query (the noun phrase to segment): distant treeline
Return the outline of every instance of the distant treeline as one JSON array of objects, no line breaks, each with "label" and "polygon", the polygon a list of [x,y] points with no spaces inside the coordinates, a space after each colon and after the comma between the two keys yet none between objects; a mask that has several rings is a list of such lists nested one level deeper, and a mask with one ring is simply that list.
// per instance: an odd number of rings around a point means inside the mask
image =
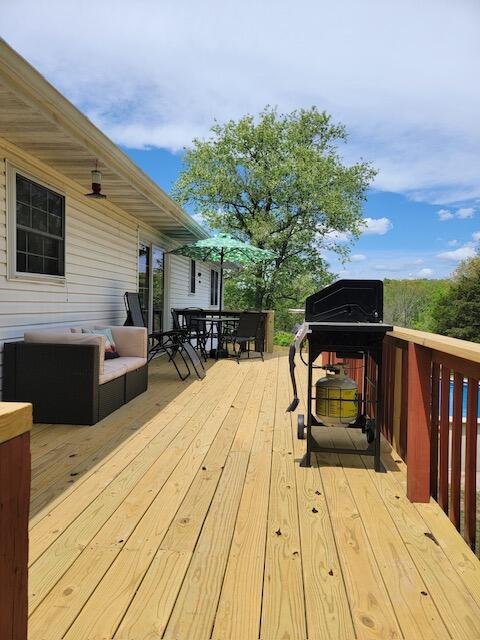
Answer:
[{"label": "distant treeline", "polygon": [[461,262],[449,280],[384,280],[384,317],[386,321],[405,327],[419,329],[470,341],[480,342],[480,257],[476,255]]},{"label": "distant treeline", "polygon": [[449,286],[449,281],[444,279],[433,280],[421,279],[416,280],[408,279],[395,280],[391,279],[384,279],[384,321],[399,326],[427,331],[434,331],[436,326],[436,312],[439,302],[445,294]]}]

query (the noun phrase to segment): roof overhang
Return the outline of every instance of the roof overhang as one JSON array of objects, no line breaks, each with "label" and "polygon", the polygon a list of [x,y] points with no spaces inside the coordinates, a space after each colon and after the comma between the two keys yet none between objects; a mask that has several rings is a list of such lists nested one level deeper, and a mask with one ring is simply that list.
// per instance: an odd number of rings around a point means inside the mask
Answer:
[{"label": "roof overhang", "polygon": [[209,235],[117,146],[84,115],[49,83],[25,60],[0,38],[0,136],[42,161],[82,186],[87,193],[91,187],[91,171],[97,161],[102,173],[102,190],[111,202],[136,218],[181,243],[205,237]]}]

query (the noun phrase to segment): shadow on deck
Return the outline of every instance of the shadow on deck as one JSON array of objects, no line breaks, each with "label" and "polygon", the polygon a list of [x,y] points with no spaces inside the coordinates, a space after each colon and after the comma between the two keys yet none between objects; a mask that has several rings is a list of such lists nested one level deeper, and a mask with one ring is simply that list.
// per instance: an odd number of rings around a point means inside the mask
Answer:
[{"label": "shadow on deck", "polygon": [[[287,360],[282,354],[262,361],[243,362],[221,361],[211,367],[205,380],[180,383],[167,363],[153,364],[149,391],[93,427],[36,426],[32,436],[33,466],[30,572],[30,640],[151,640],[159,638],[244,640],[392,638],[480,638],[480,564],[436,503],[413,505],[405,497],[405,466],[385,442],[382,458],[388,473],[374,474],[370,459],[355,455],[318,455],[309,470],[298,466],[305,444],[296,439],[296,416],[284,413],[290,395]],[[364,446],[357,431],[324,429],[319,437],[351,446]]]}]

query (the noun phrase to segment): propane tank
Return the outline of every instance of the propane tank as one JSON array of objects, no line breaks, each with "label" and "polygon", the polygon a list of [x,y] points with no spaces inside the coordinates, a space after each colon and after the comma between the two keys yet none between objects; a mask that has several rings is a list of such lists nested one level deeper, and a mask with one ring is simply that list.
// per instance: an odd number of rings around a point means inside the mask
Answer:
[{"label": "propane tank", "polygon": [[355,381],[348,377],[345,372],[346,364],[340,363],[335,366],[333,373],[329,373],[323,378],[319,379],[316,383],[316,415],[319,420],[327,426],[344,426],[352,423],[357,419],[358,413],[358,387]]}]

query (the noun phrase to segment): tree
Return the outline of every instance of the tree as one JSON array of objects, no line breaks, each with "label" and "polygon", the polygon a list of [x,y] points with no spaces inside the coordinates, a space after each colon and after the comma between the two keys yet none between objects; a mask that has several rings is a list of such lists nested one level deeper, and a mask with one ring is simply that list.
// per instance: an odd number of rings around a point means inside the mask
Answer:
[{"label": "tree", "polygon": [[[183,169],[173,190],[174,197],[204,219],[210,228],[223,231],[261,247],[273,250],[278,256],[274,264],[252,267],[230,276],[237,289],[236,307],[240,295],[245,306],[277,308],[281,306],[303,303],[304,296],[320,286],[329,278],[328,266],[321,252],[327,248],[345,257],[349,249],[347,240],[358,237],[362,228],[362,205],[368,187],[375,174],[369,163],[361,162],[347,166],[341,158],[336,147],[348,139],[343,125],[334,124],[327,113],[318,111],[315,107],[281,115],[274,108],[266,107],[257,118],[247,115],[236,122],[216,123],[211,129],[211,137],[206,140],[195,139],[191,148],[185,151]],[[305,281],[310,287],[305,293]]]},{"label": "tree", "polygon": [[449,287],[437,300],[432,313],[434,331],[441,334],[480,343],[480,255],[462,261],[454,273]]}]

